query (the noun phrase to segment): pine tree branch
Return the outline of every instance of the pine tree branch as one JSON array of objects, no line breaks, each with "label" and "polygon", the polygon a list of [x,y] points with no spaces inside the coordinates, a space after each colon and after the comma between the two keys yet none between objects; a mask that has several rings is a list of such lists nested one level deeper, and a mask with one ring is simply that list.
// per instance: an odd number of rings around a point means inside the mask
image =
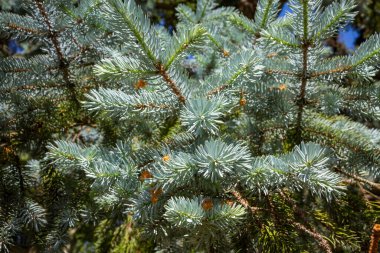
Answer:
[{"label": "pine tree branch", "polygon": [[374,199],[375,200],[380,201],[380,196],[379,196],[364,188],[363,185],[356,181],[352,179],[348,180],[351,181],[350,183],[356,182],[355,183],[359,188],[363,196],[363,197],[367,203],[372,200]]},{"label": "pine tree branch", "polygon": [[[35,91],[33,90],[43,89],[62,88],[62,84],[59,84],[56,83],[47,85],[41,86],[39,86],[34,84],[30,84],[19,86],[3,89],[0,88],[0,91],[6,93],[11,93],[17,91],[30,90]],[[85,91],[92,88],[95,88],[95,86],[91,85],[87,85],[85,86],[81,86],[81,90]]]},{"label": "pine tree branch", "polygon": [[379,42],[380,34],[374,34],[368,39],[364,42],[355,50],[354,54],[348,56],[337,58],[328,59],[321,62],[321,64],[317,67],[318,71],[311,72],[309,77],[317,77],[331,74],[342,73],[350,71],[358,71],[362,76],[372,75],[366,72],[369,70],[365,67],[370,67],[370,62],[374,63],[379,58],[380,52],[380,40]]},{"label": "pine tree branch", "polygon": [[338,1],[332,3],[324,9],[320,16],[321,22],[318,23],[316,28],[314,28],[314,34],[311,39],[310,39],[312,44],[319,39],[323,39],[332,34],[340,23],[347,23],[352,21],[354,14],[352,11],[356,6],[355,1],[349,0],[342,0],[338,2]]},{"label": "pine tree branch", "polygon": [[181,4],[177,7],[176,11],[182,15],[182,17],[187,18],[185,19],[191,23],[197,23],[197,21],[193,19],[193,18],[188,15],[194,15],[193,11],[187,6],[183,4]]},{"label": "pine tree branch", "polygon": [[209,97],[218,93],[222,91],[228,87],[228,85],[224,84],[226,85],[222,85],[214,89],[207,93],[208,98]]},{"label": "pine tree branch", "polygon": [[[140,45],[143,51],[148,57],[152,62],[156,64],[158,60],[155,55],[152,48],[149,46],[143,34],[138,26],[135,22],[134,17],[133,15],[137,15],[141,13],[141,9],[137,8],[135,3],[131,1],[132,2],[125,2],[125,3],[119,0],[114,0],[116,1],[108,1],[109,6],[111,6],[112,10],[111,14],[112,12],[116,13],[120,15],[122,19],[133,34],[133,35],[136,39]],[[127,12],[131,10],[128,8],[130,8],[135,11],[137,12],[133,14]],[[126,7],[122,6],[124,5],[128,7]]]},{"label": "pine tree branch", "polygon": [[202,44],[202,42],[204,42],[205,35],[208,35],[207,31],[202,27],[197,25],[188,31],[187,30],[184,34],[180,34],[179,37],[175,36],[174,38],[175,42],[173,46],[174,48],[173,52],[169,51],[171,52],[170,58],[169,56],[168,59],[165,65],[165,69],[168,69],[177,58],[187,49],[196,45]]},{"label": "pine tree branch", "polygon": [[224,48],[218,41],[217,39],[212,36],[208,31],[206,34],[209,39],[218,49],[223,55],[225,57],[229,57],[230,55],[230,53],[226,50]]},{"label": "pine tree branch", "polygon": [[[242,205],[245,208],[249,210],[255,216],[259,215],[258,214],[258,211],[262,210],[262,208],[251,206],[249,204],[248,200],[243,197],[239,191],[235,189],[231,191],[232,195],[237,199],[238,203]],[[262,229],[263,225],[259,219],[257,217],[255,222],[260,229],[261,227]]]},{"label": "pine tree branch", "polygon": [[266,69],[265,72],[267,74],[278,74],[292,76],[299,76],[299,73],[291,71],[284,70],[270,69]]},{"label": "pine tree branch", "polygon": [[36,38],[40,38],[47,35],[47,31],[43,29],[40,25],[36,20],[29,16],[16,14],[15,13],[7,12],[1,12],[0,15],[0,26],[1,26],[0,30],[4,31],[9,29],[14,30],[21,32],[19,35],[25,34],[27,38],[31,35]]},{"label": "pine tree branch", "polygon": [[7,24],[8,27],[15,30],[23,32],[31,33],[32,34],[43,35],[44,33],[44,32],[29,28],[19,26],[19,25],[14,23],[11,23]]},{"label": "pine tree branch", "polygon": [[316,240],[321,249],[328,253],[333,253],[332,249],[328,242],[323,236],[312,229],[309,229],[302,224],[291,220],[288,220],[288,222],[294,226],[297,229],[307,234]]},{"label": "pine tree branch", "polygon": [[199,18],[199,21],[205,16],[207,7],[210,1],[211,0],[206,0],[206,2],[203,7],[202,11]]},{"label": "pine tree branch", "polygon": [[[312,229],[309,229],[304,225],[300,223],[290,219],[288,219],[287,222],[297,229],[307,234],[316,240],[321,249],[328,253],[333,253],[333,252],[327,240],[320,234]],[[257,211],[261,209],[259,208],[250,206],[248,200],[247,200],[236,190],[230,191],[233,195],[241,205],[252,212],[252,214],[257,215]],[[290,200],[292,204],[293,209],[297,208],[296,207],[295,202],[294,204],[292,200]]]},{"label": "pine tree branch", "polygon": [[254,207],[250,206],[248,200],[243,197],[240,192],[236,190],[232,190],[231,192],[232,194],[242,206],[249,210],[255,215],[257,215],[259,210],[262,208]]},{"label": "pine tree branch", "polygon": [[263,18],[259,27],[261,28],[259,29],[263,29],[266,26],[269,16],[270,11],[272,7],[273,1],[274,0],[268,0],[267,3],[267,5],[264,12]]},{"label": "pine tree branch", "polygon": [[164,80],[170,88],[174,94],[178,97],[179,101],[183,104],[186,102],[186,98],[185,97],[182,93],[179,88],[174,81],[174,80],[171,79],[166,70],[163,64],[158,64],[157,67],[158,70],[160,75],[162,76]]},{"label": "pine tree branch", "polygon": [[236,14],[236,13],[229,17],[229,21],[235,25],[236,26],[240,27],[241,29],[246,31],[255,37],[260,34],[256,32],[256,29],[253,22],[251,20],[244,16],[240,14]]},{"label": "pine tree branch", "polygon": [[295,143],[297,144],[301,143],[302,137],[302,129],[303,113],[305,102],[306,89],[308,78],[308,53],[310,45],[308,38],[308,0],[302,1],[303,23],[303,30],[302,53],[302,67],[301,82],[300,91],[298,96],[296,100],[296,104],[298,105],[298,109],[296,122],[295,137]]},{"label": "pine tree branch", "polygon": [[52,43],[59,60],[59,67],[62,73],[65,83],[71,94],[73,100],[79,109],[80,103],[77,97],[75,90],[75,85],[70,79],[70,73],[68,61],[65,58],[60,45],[59,40],[59,36],[58,32],[54,31],[47,12],[43,4],[43,0],[34,0],[35,3],[40,13],[44,19],[46,25],[48,29],[49,36],[48,36]]},{"label": "pine tree branch", "polygon": [[[320,116],[317,114],[313,113],[308,115],[304,122],[304,129],[316,136],[322,136],[328,139],[331,143],[330,145],[334,146],[338,145],[343,146],[353,152],[363,154],[374,163],[379,164],[380,162],[380,148],[370,140],[380,133],[377,130],[369,129],[359,123],[349,121],[343,117],[336,117],[331,119],[327,119]],[[335,126],[338,123],[343,124],[339,127]],[[341,128],[345,125],[345,128]]]},{"label": "pine tree branch", "polygon": [[275,34],[271,34],[268,32],[264,32],[263,34],[262,32],[260,36],[272,41],[276,43],[277,44],[281,44],[287,46],[291,48],[295,48],[296,49],[300,47],[300,45],[290,42],[278,36],[273,35]]},{"label": "pine tree branch", "polygon": [[310,74],[310,77],[313,78],[321,76],[326,75],[332,74],[345,72],[350,70],[354,67],[352,66],[348,66],[348,65],[346,66],[340,66],[340,67],[328,70],[319,72],[314,72]]},{"label": "pine tree branch", "polygon": [[[328,253],[332,253],[333,252],[331,247],[326,239],[320,234],[313,229],[309,229],[304,225],[300,223],[290,219],[287,219],[288,223],[290,224],[300,231],[301,231],[307,234],[316,240],[320,248],[324,250],[324,251]],[[298,214],[299,216],[303,217],[306,215],[301,215],[305,212],[299,208],[296,204],[294,200],[286,196],[286,194],[281,190],[280,189],[279,193],[282,199],[290,205],[294,213]]]},{"label": "pine tree branch", "polygon": [[[245,63],[240,65],[238,68],[232,70],[230,74],[230,76],[228,76],[227,80],[222,80],[223,84],[218,87],[215,88],[207,93],[208,98],[209,97],[220,92],[225,89],[232,85],[238,78],[247,73],[252,66],[257,62],[255,58],[250,58],[250,59],[245,62]],[[231,59],[232,63],[234,60],[235,59]],[[234,55],[237,57],[239,57],[239,55]]]},{"label": "pine tree branch", "polygon": [[300,92],[297,98],[296,103],[298,105],[298,109],[296,123],[296,129],[295,138],[296,144],[297,144],[301,143],[302,137],[302,127],[303,113],[305,102],[306,89],[308,76],[307,77],[308,65],[308,49],[309,45],[308,45],[305,40],[303,45],[302,52],[302,57],[303,61],[302,72],[301,81]]},{"label": "pine tree branch", "polygon": [[347,172],[342,169],[338,167],[334,167],[333,169],[334,171],[339,173],[349,178],[351,178],[358,182],[369,185],[371,187],[379,191],[380,191],[380,184],[375,183],[359,176],[352,173]]}]

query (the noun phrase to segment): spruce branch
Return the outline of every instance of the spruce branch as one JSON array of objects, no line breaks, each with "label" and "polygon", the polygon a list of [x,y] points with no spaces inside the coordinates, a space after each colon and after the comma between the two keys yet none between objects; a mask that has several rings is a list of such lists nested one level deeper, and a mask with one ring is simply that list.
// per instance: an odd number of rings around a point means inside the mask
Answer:
[{"label": "spruce branch", "polygon": [[184,96],[179,88],[175,82],[169,75],[164,65],[158,63],[157,68],[159,72],[159,73],[172,91],[178,98],[178,99],[183,105],[186,101],[186,97]]},{"label": "spruce branch", "polygon": [[235,14],[231,15],[228,19],[231,23],[252,35],[257,36],[256,27],[253,21],[240,14],[234,13]]},{"label": "spruce branch", "polygon": [[355,1],[349,0],[342,0],[338,2],[338,1],[332,3],[327,7],[324,10],[320,15],[318,25],[314,27],[312,31],[313,35],[310,40],[312,44],[317,40],[323,39],[329,36],[333,35],[337,27],[350,22],[356,14],[351,11],[355,8]]},{"label": "spruce branch", "polygon": [[199,0],[198,2],[197,0],[196,15],[199,23],[199,21],[200,21],[206,16],[207,12],[213,10],[216,6],[214,0]]},{"label": "spruce branch", "polygon": [[363,154],[373,162],[377,164],[380,163],[380,147],[376,142],[380,137],[380,132],[376,129],[370,129],[362,124],[355,122],[353,122],[345,117],[339,116],[327,118],[315,113],[308,112],[303,123],[303,128],[316,137],[321,136],[326,138],[330,141],[330,145],[334,145],[339,144],[353,152],[359,152]]},{"label": "spruce branch", "polygon": [[177,34],[174,35],[174,45],[171,45],[171,49],[168,54],[169,55],[168,60],[167,60],[165,65],[165,69],[168,69],[177,58],[186,50],[190,50],[195,47],[204,44],[205,40],[204,39],[207,32],[205,29],[198,25],[195,26],[186,32],[180,33],[177,37]]},{"label": "spruce branch", "polygon": [[98,112],[106,111],[108,115],[119,119],[130,119],[137,117],[152,115],[154,113],[164,113],[172,109],[171,101],[161,95],[155,93],[143,91],[132,95],[127,94],[121,91],[117,91],[109,89],[100,88],[98,91],[93,90],[93,91],[86,95],[88,101],[84,102],[84,107],[92,111]]},{"label": "spruce branch", "polygon": [[2,30],[7,27],[7,28],[18,31],[24,33],[28,35],[33,35],[37,37],[43,36],[47,34],[47,31],[42,28],[40,24],[36,22],[33,18],[12,13],[0,13],[0,24],[2,24],[3,25]]},{"label": "spruce branch", "polygon": [[373,68],[371,68],[371,64],[376,66],[378,63],[380,55],[380,34],[374,34],[357,48],[353,54],[349,56],[339,57],[334,58],[325,60],[316,66],[316,69],[310,72],[310,78],[321,77],[330,75],[334,76],[335,75],[352,72],[359,74],[365,77],[369,76],[373,76],[375,72]]},{"label": "spruce branch", "polygon": [[310,229],[308,228],[304,225],[298,222],[296,222],[292,220],[288,220],[289,223],[298,230],[303,232],[316,240],[318,244],[321,249],[328,253],[333,253],[333,251],[327,240],[320,234],[313,229]]},{"label": "spruce branch", "polygon": [[230,55],[230,53],[226,50],[224,48],[218,41],[218,39],[213,36],[210,32],[207,32],[206,35],[209,39],[223,55],[225,57],[231,56]]},{"label": "spruce branch", "polygon": [[[313,229],[312,228],[310,229],[308,228],[303,224],[290,219],[288,219],[287,222],[300,231],[303,232],[316,240],[318,244],[321,249],[328,253],[332,253],[333,252],[331,247],[328,242],[323,236]],[[294,200],[290,198],[285,194],[283,190],[279,190],[279,194],[284,201],[288,203],[291,207],[294,213],[301,216],[301,217],[305,217],[304,211],[297,206]]]},{"label": "spruce branch", "polygon": [[80,104],[75,90],[76,86],[71,80],[71,76],[69,68],[69,63],[67,59],[65,57],[60,44],[59,39],[59,34],[58,32],[54,30],[47,12],[45,9],[44,4],[42,0],[34,0],[34,4],[35,3],[40,14],[43,18],[49,34],[48,36],[53,45],[54,48],[59,62],[59,67],[62,73],[63,78],[67,87],[71,94],[71,96],[73,100],[79,108]]},{"label": "spruce branch", "polygon": [[309,51],[310,43],[308,39],[309,34],[308,33],[309,22],[308,9],[308,0],[304,0],[302,3],[303,25],[302,53],[302,64],[301,83],[299,91],[299,94],[296,99],[296,103],[298,107],[297,117],[296,121],[295,138],[295,143],[298,144],[302,141],[302,129],[303,115],[304,107],[305,103],[306,89],[308,78],[308,60],[309,54],[308,56]]},{"label": "spruce branch", "polygon": [[[85,0],[72,4],[60,13],[67,25],[81,25],[82,19],[98,19],[100,31],[111,31],[104,37],[96,37],[100,49],[80,45],[84,40],[88,42],[87,34],[79,37],[76,29],[55,31],[61,16],[55,14],[55,1],[33,0],[37,7],[35,14],[41,18],[54,59],[0,60],[0,69],[8,81],[15,74],[19,80],[1,86],[26,93],[38,93],[38,87],[28,77],[47,71],[49,75],[62,73],[62,65],[88,59],[96,64],[94,72],[115,89],[101,87],[88,93],[84,108],[99,114],[101,122],[106,121],[105,140],[94,145],[82,145],[74,144],[80,134],[74,133],[66,138],[73,141],[58,141],[48,146],[45,162],[59,169],[59,178],[68,178],[72,175],[85,176],[77,183],[88,186],[89,194],[83,204],[88,218],[93,214],[96,226],[100,214],[108,219],[98,226],[97,232],[112,223],[109,219],[124,219],[125,211],[132,212],[137,225],[153,238],[158,251],[175,245],[175,251],[227,251],[252,250],[256,241],[262,251],[268,241],[274,242],[274,249],[292,249],[332,252],[328,239],[318,231],[318,223],[325,228],[334,228],[325,224],[331,219],[321,219],[313,213],[342,195],[342,177],[380,191],[379,185],[352,172],[361,167],[376,175],[376,167],[372,163],[380,164],[380,132],[348,118],[339,116],[326,117],[320,112],[329,113],[327,107],[337,105],[334,114],[348,101],[344,86],[331,87],[329,80],[350,73],[369,77],[375,68],[378,58],[378,42],[372,39],[354,55],[322,61],[328,54],[322,40],[351,16],[352,0],[344,0],[323,10],[320,1],[301,0],[289,2],[294,13],[278,18],[278,0],[260,0],[254,22],[240,16],[231,8],[217,8],[214,0],[199,0],[195,14],[189,7],[179,6],[179,23],[173,37],[162,27],[154,27],[134,0]],[[67,243],[66,230],[82,221],[69,211],[56,215],[58,224],[66,231],[51,230],[44,222],[45,216],[50,218],[50,210],[35,208],[41,216],[37,221],[29,221],[38,216],[32,212],[24,221],[47,235],[45,243],[59,248]],[[364,102],[360,108],[377,103],[369,100],[376,100],[380,91],[354,93],[354,101]],[[20,189],[17,174],[21,174],[25,192],[29,194],[27,176],[14,166],[14,189]],[[82,72],[69,66],[68,79],[79,78],[84,88],[91,79],[81,80]],[[45,76],[38,80],[46,88],[60,88]],[[0,227],[0,244],[0,248],[7,241],[8,235]],[[307,209],[299,208],[296,200],[303,196],[303,202],[310,201]],[[126,142],[117,142],[116,148],[109,148],[116,137],[124,138]],[[327,147],[303,142],[304,138],[316,140]],[[7,105],[0,104],[0,113],[8,118]],[[19,120],[12,113],[18,109],[11,108],[10,118],[15,125]],[[223,48],[225,44],[235,53],[230,56]],[[225,20],[237,25],[240,30],[228,26]],[[100,7],[101,20],[92,6]],[[76,206],[70,203],[67,209],[75,210]],[[123,85],[135,83],[135,89]],[[10,124],[0,119],[0,126]],[[282,192],[286,189],[290,191],[288,197]],[[367,160],[357,159],[362,153]],[[343,210],[335,205],[329,205],[336,210]],[[38,98],[36,102],[43,102],[47,98]],[[247,245],[239,245],[245,241],[253,241]],[[337,241],[332,233],[332,245]],[[103,130],[102,123],[94,126]],[[267,216],[268,226],[262,223]],[[63,37],[71,32],[74,37]],[[285,232],[280,225],[291,230]],[[0,181],[6,188],[8,182]],[[258,40],[252,43],[250,36]],[[0,225],[3,218],[0,209]]]},{"label": "spruce branch", "polygon": [[186,22],[185,21],[192,23],[197,23],[196,17],[194,12],[191,9],[191,8],[183,4],[181,4],[177,6],[176,11],[177,11],[176,15],[178,19],[182,22]]},{"label": "spruce branch", "polygon": [[264,1],[262,0],[258,2],[258,4],[257,9],[255,15],[255,22],[259,30],[264,29],[268,26],[268,24],[271,22],[275,19],[277,12],[278,14],[279,1],[277,0],[268,0]]},{"label": "spruce branch", "polygon": [[353,55],[348,57],[349,61],[351,64],[352,68],[355,68],[373,59],[377,62],[380,52],[380,34],[375,34],[370,37],[358,47]]},{"label": "spruce branch", "polygon": [[112,28],[119,30],[123,25],[126,29],[122,28],[126,34],[120,34],[121,37],[125,37],[132,42],[135,38],[141,47],[143,52],[149,59],[153,64],[158,64],[159,60],[157,55],[158,41],[152,40],[149,34],[151,30],[151,25],[149,20],[143,13],[140,7],[138,7],[134,1],[127,1],[123,2],[120,0],[109,0],[102,9],[107,18],[107,22],[108,21]]},{"label": "spruce branch", "polygon": [[128,79],[134,79],[138,78],[151,77],[157,74],[158,71],[154,69],[152,70],[149,65],[146,65],[137,60],[131,59],[130,57],[120,56],[113,56],[113,58],[107,59],[103,59],[100,64],[97,64],[94,69],[94,73],[101,77],[105,80],[119,80],[127,78]]},{"label": "spruce branch", "polygon": [[[120,33],[119,36],[124,37],[132,43],[136,41],[141,46],[142,52],[149,60],[151,65],[142,71],[131,67],[124,70],[124,66],[130,66],[133,61],[129,61],[128,64],[120,64],[122,63],[126,63],[127,57],[122,62],[120,56],[114,57],[114,61],[118,61],[120,62],[109,66],[109,70],[105,69],[105,73],[110,72],[111,76],[115,69],[117,73],[123,75],[126,73],[135,72],[135,74],[149,74],[155,71],[160,75],[181,103],[183,103],[187,100],[173,79],[168,75],[168,68],[176,58],[186,47],[184,47],[187,37],[184,38],[185,42],[179,44],[179,49],[175,50],[175,53],[168,58],[168,66],[162,63],[160,59],[159,44],[158,40],[153,36],[148,35],[153,31],[149,20],[143,13],[140,7],[138,7],[134,1],[123,2],[119,0],[110,0],[103,9],[103,11],[106,15],[109,24]],[[201,28],[194,30],[194,42],[203,35],[203,30]],[[99,67],[99,73],[103,73],[103,69]],[[149,67],[153,66],[154,70]]]},{"label": "spruce branch", "polygon": [[368,185],[372,188],[377,190],[380,191],[380,184],[372,182],[372,181],[366,179],[352,173],[347,172],[342,169],[343,168],[338,167],[334,167],[333,169],[334,171],[339,173],[345,176],[345,177],[350,178],[358,182],[362,183],[366,185]]},{"label": "spruce branch", "polygon": [[259,210],[262,209],[257,207],[252,206],[251,207],[247,199],[244,198],[240,192],[236,190],[232,190],[231,192],[232,194],[241,205],[252,212],[252,214],[257,215]]},{"label": "spruce branch", "polygon": [[267,30],[263,30],[260,34],[260,37],[270,42],[270,43],[278,45],[279,44],[283,45],[287,47],[295,49],[300,48],[300,46],[296,39],[290,34],[285,31],[281,31],[282,28],[279,28],[271,27]]},{"label": "spruce branch", "polygon": [[[230,68],[226,70],[220,78],[216,80],[213,79],[209,80],[212,88],[214,85],[214,88],[207,93],[207,96],[210,97],[226,89],[231,87],[245,76],[256,77],[261,76],[263,67],[259,59],[255,57],[253,52],[247,52],[245,51],[238,54],[234,54],[229,60],[229,64]],[[215,87],[215,83],[219,86]],[[222,85],[219,84],[222,83]]]},{"label": "spruce branch", "polygon": [[224,17],[229,17],[236,13],[234,9],[230,8],[221,8],[213,9],[217,6],[213,0],[201,0],[197,2],[197,8],[195,13],[188,7],[184,5],[179,5],[176,10],[178,11],[177,16],[180,20],[188,25],[201,26],[205,30],[205,34],[211,43],[222,53],[224,57],[229,57],[229,51],[225,50],[223,46],[213,34],[212,30],[209,25],[216,21],[220,20]]},{"label": "spruce branch", "polygon": [[220,98],[216,100],[196,99],[189,100],[185,106],[184,110],[181,113],[182,124],[187,127],[189,132],[193,133],[194,135],[199,136],[205,133],[216,135],[219,131],[219,126],[224,122],[219,119],[223,116],[223,111],[226,111],[226,107],[228,106],[228,102],[224,98]]}]

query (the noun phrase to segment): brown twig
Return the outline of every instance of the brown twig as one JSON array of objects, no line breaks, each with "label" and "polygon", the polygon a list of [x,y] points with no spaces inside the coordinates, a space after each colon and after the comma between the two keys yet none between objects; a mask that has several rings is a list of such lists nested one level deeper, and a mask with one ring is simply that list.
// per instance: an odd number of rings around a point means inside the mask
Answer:
[{"label": "brown twig", "polygon": [[310,77],[314,78],[317,77],[324,75],[332,74],[337,73],[348,71],[352,69],[352,66],[341,66],[343,67],[339,67],[334,69],[318,72],[314,72],[310,74]]},{"label": "brown twig", "polygon": [[214,89],[207,93],[207,96],[211,96],[218,93],[228,87],[226,86],[228,85],[222,85]]},{"label": "brown twig", "polygon": [[39,34],[40,35],[45,33],[37,30],[24,27],[22,27],[14,23],[9,23],[7,26],[12,29],[20,31],[25,32],[36,34]]},{"label": "brown twig", "polygon": [[[327,240],[320,234],[313,229],[309,229],[304,225],[300,223],[293,220],[288,219],[287,222],[300,231],[301,231],[307,234],[316,240],[320,248],[324,250],[326,252],[331,253],[333,252]],[[289,204],[293,210],[294,213],[301,217],[304,217],[304,211],[299,208],[296,204],[294,200],[290,198],[281,190],[280,189],[279,194],[283,200]]]},{"label": "brown twig", "polygon": [[378,184],[363,178],[359,176],[345,171],[338,167],[333,167],[334,171],[339,173],[345,176],[353,179],[358,182],[366,184],[379,191],[380,191],[380,185]]},{"label": "brown twig", "polygon": [[297,229],[307,234],[316,240],[321,249],[328,253],[332,253],[333,252],[328,242],[323,236],[312,229],[309,229],[302,224],[294,221],[293,220],[289,220],[287,221]]},{"label": "brown twig", "polygon": [[162,76],[165,82],[166,82],[173,92],[178,98],[181,103],[185,103],[186,99],[178,87],[175,83],[169,76],[164,66],[165,65],[159,64],[157,67],[158,70],[160,75]]},{"label": "brown twig", "polygon": [[247,200],[236,190],[234,190],[230,192],[232,193],[232,194],[237,200],[241,205],[247,209],[249,209],[253,214],[257,214],[257,211],[261,209],[257,207],[254,207],[250,206],[248,200]]}]

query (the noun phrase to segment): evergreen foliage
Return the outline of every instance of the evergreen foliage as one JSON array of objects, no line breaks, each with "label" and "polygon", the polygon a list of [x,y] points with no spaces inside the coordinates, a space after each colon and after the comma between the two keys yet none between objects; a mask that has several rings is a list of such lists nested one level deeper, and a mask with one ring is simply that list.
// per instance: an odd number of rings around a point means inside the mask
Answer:
[{"label": "evergreen foliage", "polygon": [[[113,123],[121,132],[121,140],[111,144],[106,133],[96,144],[59,140],[50,143],[45,157],[39,161],[29,161],[27,167],[10,165],[2,168],[4,197],[11,188],[23,188],[30,183],[41,180],[48,191],[62,190],[64,197],[56,198],[53,203],[31,200],[22,189],[11,205],[2,205],[0,211],[0,250],[7,251],[23,228],[36,234],[34,239],[48,251],[63,250],[69,243],[68,231],[86,224],[94,224],[97,241],[94,246],[99,253],[107,247],[107,238],[115,238],[114,250],[126,251],[134,248],[117,241],[131,215],[135,226],[141,229],[142,237],[154,240],[154,251],[169,252],[356,252],[366,250],[368,234],[379,213],[378,196],[380,191],[379,176],[379,130],[366,126],[379,120],[379,85],[371,82],[379,65],[380,49],[380,35],[374,34],[351,55],[334,58],[323,42],[355,17],[355,2],[351,0],[336,1],[323,8],[320,1],[296,0],[289,1],[293,12],[278,19],[279,2],[274,0],[260,0],[253,20],[248,19],[231,7],[218,7],[213,0],[198,0],[195,10],[183,5],[177,6],[178,24],[172,36],[164,27],[154,26],[134,0],[86,0],[75,6],[68,1],[58,6],[52,2],[35,0],[30,18],[4,13],[0,17],[0,22],[23,38],[41,39],[46,46],[45,53],[28,59],[5,59],[0,62],[2,89],[12,89],[1,97],[7,107],[21,96],[24,100],[16,105],[27,106],[26,98],[36,97],[36,101],[57,96],[73,103],[69,108],[77,108],[74,114],[79,113],[79,100],[96,121]],[[87,84],[101,87],[91,90],[83,96],[77,90]],[[38,81],[34,89],[24,89],[33,78]],[[39,93],[47,87],[49,92]],[[102,227],[107,230],[102,237]],[[18,114],[22,110],[14,107]]]}]

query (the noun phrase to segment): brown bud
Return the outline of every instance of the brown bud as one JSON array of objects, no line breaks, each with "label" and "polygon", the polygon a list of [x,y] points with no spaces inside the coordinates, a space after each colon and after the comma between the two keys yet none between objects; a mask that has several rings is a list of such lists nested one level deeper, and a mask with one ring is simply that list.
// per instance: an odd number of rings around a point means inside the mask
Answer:
[{"label": "brown bud", "polygon": [[150,188],[151,197],[151,201],[153,204],[157,203],[158,200],[160,195],[162,194],[162,189],[160,188],[152,188],[151,190]]},{"label": "brown bud", "polygon": [[152,174],[147,170],[143,170],[140,175],[139,178],[141,181],[145,181],[144,180],[149,178],[153,178]]},{"label": "brown bud", "polygon": [[213,202],[211,198],[206,198],[202,201],[201,205],[204,210],[207,211],[213,208]]},{"label": "brown bud", "polygon": [[239,102],[240,106],[245,106],[247,102],[245,98],[241,98]]},{"label": "brown bud", "polygon": [[151,199],[152,204],[156,204],[158,201],[158,196],[154,195],[153,196],[152,194]]},{"label": "brown bud", "polygon": [[225,199],[225,204],[231,207],[233,206],[235,202],[233,200],[229,199],[227,199],[226,201]]},{"label": "brown bud", "polygon": [[9,154],[13,152],[11,147],[7,147],[7,146],[2,149],[4,149],[4,153],[8,155]]},{"label": "brown bud", "polygon": [[137,90],[143,88],[147,85],[147,82],[145,80],[139,79],[134,86],[135,89]]},{"label": "brown bud", "polygon": [[286,89],[286,85],[284,84],[280,84],[279,89],[281,91],[282,91]]},{"label": "brown bud", "polygon": [[168,162],[170,160],[170,156],[168,155],[164,155],[162,158],[162,159],[164,162]]},{"label": "brown bud", "polygon": [[223,56],[225,57],[229,57],[230,55],[230,53],[228,51],[224,50],[223,51]]},{"label": "brown bud", "polygon": [[162,194],[163,190],[162,192],[162,188],[158,188],[154,187],[150,189],[151,196],[152,195],[157,195],[157,196]]}]

